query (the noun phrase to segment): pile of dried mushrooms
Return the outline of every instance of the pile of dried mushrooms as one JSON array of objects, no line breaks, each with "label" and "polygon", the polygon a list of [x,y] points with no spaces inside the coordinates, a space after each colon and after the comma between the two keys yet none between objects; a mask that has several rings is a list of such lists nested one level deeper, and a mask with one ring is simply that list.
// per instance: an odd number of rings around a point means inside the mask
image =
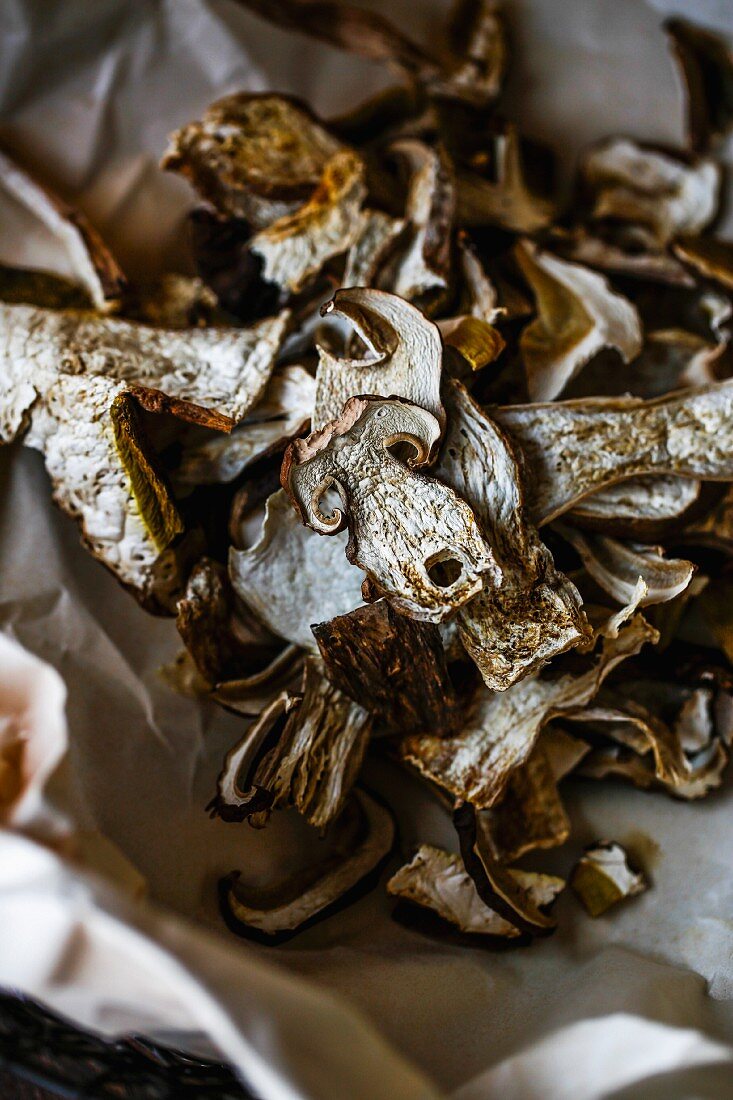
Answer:
[{"label": "pile of dried mushrooms", "polygon": [[[733,735],[733,245],[713,236],[722,183],[715,150],[733,127],[733,58],[728,43],[677,18],[664,27],[687,91],[687,149],[661,149],[616,136],[582,157],[573,194],[562,199],[553,190],[552,154],[526,139],[501,108],[508,54],[502,14],[492,0],[457,0],[437,53],[428,52],[381,18],[345,3],[240,0],[260,17],[391,66],[395,85],[342,117],[320,120],[306,104],[278,93],[229,95],[173,135],[161,165],[189,180],[196,203],[189,217],[192,272],[133,287],[93,227],[7,153],[0,160],[0,185],[64,241],[78,275],[74,284],[40,271],[0,270],[0,441],[20,439],[43,454],[56,503],[77,520],[87,549],[152,613],[174,616],[186,649],[167,677],[178,689],[216,702],[241,716],[242,735],[226,756],[208,811],[236,827],[264,828],[275,811],[293,807],[313,828],[314,862],[270,896],[249,888],[242,868],[220,882],[221,911],[231,929],[272,942],[293,933],[377,879],[396,842],[392,811],[358,784],[366,753],[386,754],[427,785],[456,825],[455,851],[424,845],[393,865],[387,889],[403,909],[482,942],[524,943],[556,927],[550,908],[565,881],[515,864],[526,855],[569,842],[571,827],[560,789],[569,776],[616,780],[681,800],[700,799],[721,786]],[[570,882],[592,916],[645,887],[619,844],[602,839],[578,857]]]}]

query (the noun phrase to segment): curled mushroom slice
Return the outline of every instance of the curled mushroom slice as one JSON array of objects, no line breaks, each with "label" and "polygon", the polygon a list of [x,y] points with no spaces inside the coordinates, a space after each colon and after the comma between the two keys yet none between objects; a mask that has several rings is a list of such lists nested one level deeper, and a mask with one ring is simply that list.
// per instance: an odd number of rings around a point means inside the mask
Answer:
[{"label": "curled mushroom slice", "polygon": [[307,649],[316,649],[310,626],[326,616],[330,618],[345,614],[362,603],[361,586],[365,575],[346,558],[347,537],[345,532],[324,540],[301,523],[284,492],[280,490],[268,498],[261,536],[254,546],[240,551],[230,550],[229,570],[233,586],[238,595],[275,634]]},{"label": "curled mushroom slice", "polygon": [[254,235],[250,242],[250,250],[263,260],[262,278],[294,293],[301,290],[309,278],[318,273],[328,260],[347,251],[356,240],[361,228],[361,209],[366,193],[364,164],[360,156],[348,149],[336,153],[326,165],[320,183],[306,203],[294,212],[283,216]]},{"label": "curled mushroom slice", "polygon": [[558,790],[557,783],[550,758],[540,738],[526,762],[512,773],[500,803],[480,815],[479,826],[495,859],[503,863],[510,863],[533,850],[550,848],[562,845],[570,835],[570,822]]},{"label": "curled mushroom slice", "polygon": [[630,542],[626,543],[600,534],[584,533],[565,524],[557,525],[557,530],[577,551],[585,567],[597,583],[620,604],[629,603],[640,577],[644,580],[647,590],[640,606],[664,602],[673,599],[687,588],[695,572],[693,563],[680,559],[666,558],[663,548]]},{"label": "curled mushroom slice", "polygon": [[368,287],[376,284],[381,270],[404,227],[404,220],[392,217],[379,210],[366,209],[362,211],[358,232],[348,252],[342,282],[345,287]]},{"label": "curled mushroom slice", "polygon": [[673,244],[673,251],[680,260],[694,269],[694,271],[705,278],[713,280],[729,291],[733,290],[733,246],[730,242],[706,236],[681,236]]},{"label": "curled mushroom slice", "polygon": [[[390,895],[433,912],[465,934],[513,940],[522,936],[519,929],[487,905],[480,896],[460,857],[431,845],[422,844],[410,862],[399,869],[387,883],[387,890]],[[551,904],[565,885],[562,879],[532,872],[511,869],[507,872],[520,891],[528,896],[530,903],[538,909],[543,909]]]},{"label": "curled mushroom slice", "polygon": [[502,692],[558,654],[583,641],[589,633],[578,592],[568,579],[555,569],[552,556],[526,518],[520,470],[513,450],[505,434],[480,410],[460,383],[450,380],[443,389],[449,423],[435,473],[471,506],[501,571],[501,583],[489,585],[488,578],[481,593],[459,611],[458,621],[460,638],[489,688]]},{"label": "curled mushroom slice", "polygon": [[[384,595],[398,611],[426,622],[441,622],[481,589],[485,573],[497,580],[499,571],[469,506],[444,484],[417,473],[410,467],[426,464],[440,433],[438,420],[427,410],[403,401],[366,397],[349,399],[339,420],[288,446],[283,462],[282,482],[303,522],[324,536],[339,532],[348,521],[350,538],[345,552],[351,562],[364,569],[373,586],[372,594]],[[331,515],[323,515],[319,501],[331,485],[337,489],[345,511],[336,508]],[[399,442],[408,443],[417,453],[408,466],[394,457],[390,449]]]},{"label": "curled mushroom slice", "polygon": [[699,233],[714,218],[718,206],[721,172],[719,165],[704,157],[690,165],[665,153],[642,147],[631,140],[618,138],[610,140],[593,149],[586,157],[581,169],[583,177],[594,197],[593,216],[598,219],[608,218],[645,225],[654,233],[659,244],[664,245],[678,235]]},{"label": "curled mushroom slice", "polygon": [[455,693],[449,677],[444,648],[438,628],[431,624],[414,621],[396,613],[384,599],[314,626],[313,631],[330,678],[345,694],[355,700],[393,731],[406,732],[430,729],[436,732],[447,732],[454,728],[458,714]]},{"label": "curled mushroom slice", "polygon": [[652,762],[648,759],[623,746],[604,747],[593,750],[580,765],[577,774],[586,778],[599,779],[618,778],[629,782],[640,789],[653,789],[661,787],[668,790],[674,797],[689,801],[703,798],[721,785],[724,773],[730,758],[725,746],[719,740],[713,740],[705,749],[691,757],[685,774],[669,786],[659,781]]},{"label": "curled mushroom slice", "polygon": [[402,759],[416,767],[422,774],[455,797],[472,803],[477,810],[490,808],[498,803],[514,770],[527,760],[543,726],[557,715],[588,704],[607,675],[623,660],[637,653],[645,643],[656,640],[657,634],[639,614],[622,628],[616,637],[604,638],[599,652],[583,661],[583,671],[562,673],[548,679],[538,675],[528,677],[502,693],[494,694],[484,688],[478,692],[470,707],[463,731],[452,737],[437,737],[429,733],[405,737],[400,741],[399,750]]},{"label": "curled mushroom slice", "polygon": [[184,449],[183,456],[173,475],[176,486],[181,488],[214,483],[228,483],[235,480],[251,464],[283,447],[289,440],[305,431],[311,419],[315,394],[315,382],[312,376],[300,366],[292,365],[279,368],[273,373],[262,397],[249,414],[229,435],[219,435]]},{"label": "curled mushroom slice", "polygon": [[188,124],[172,135],[169,147],[162,160],[162,167],[178,172],[191,182],[199,194],[220,213],[230,218],[243,218],[255,229],[264,228],[280,217],[292,213],[308,200],[321,181],[327,162],[343,147],[315,119],[305,106],[292,99],[278,95],[241,93],[226,97],[212,104],[206,111],[201,121]]},{"label": "curled mushroom slice", "polygon": [[611,485],[586,497],[573,507],[568,517],[580,526],[630,537],[657,537],[673,523],[677,529],[699,499],[702,487],[699,481],[670,476],[648,477],[640,476]]},{"label": "curled mushroom slice", "polygon": [[392,144],[389,151],[407,164],[410,171],[410,182],[406,201],[405,216],[410,236],[406,249],[396,259],[389,287],[396,294],[410,301],[422,301],[427,296],[448,289],[451,272],[451,234],[455,203],[455,190],[452,167],[444,149],[434,149],[415,139],[405,139]]},{"label": "curled mushroom slice", "polygon": [[517,878],[490,855],[477,827],[477,815],[474,807],[468,802],[456,806],[453,815],[454,825],[458,834],[462,861],[482,901],[511,924],[521,933],[531,936],[546,936],[556,928],[556,920],[540,909],[536,896],[528,883]]},{"label": "curled mushroom slice", "polygon": [[321,862],[293,876],[278,890],[265,893],[246,889],[239,872],[234,872],[221,880],[219,893],[222,916],[230,929],[240,935],[269,943],[282,942],[314,921],[326,917],[339,906],[356,899],[356,888],[377,873],[393,846],[395,828],[390,812],[365,792],[357,790],[338,821],[332,825],[333,835],[320,842],[327,849]]},{"label": "curled mushroom slice", "polygon": [[115,309],[126,288],[126,279],[106,245],[84,215],[44,187],[5,153],[0,150],[0,187],[11,195],[37,217],[65,247],[76,279],[86,292],[92,305],[101,312]]},{"label": "curled mushroom slice", "polygon": [[546,404],[490,408],[490,413],[520,449],[528,468],[529,513],[539,526],[562,514],[589,494],[632,476],[661,474],[717,481],[733,481],[733,381],[682,391],[648,402],[635,399],[593,399]]},{"label": "curled mushroom slice", "polygon": [[343,317],[350,321],[369,353],[365,358],[341,359],[320,346],[313,425],[317,429],[339,416],[346,401],[359,394],[372,394],[386,397],[397,396],[422,407],[437,417],[442,426],[445,419],[440,397],[442,346],[439,330],[418,309],[398,296],[374,289],[357,287],[341,290],[321,308],[322,315]]},{"label": "curled mushroom slice", "polygon": [[443,83],[437,85],[436,90],[481,105],[492,102],[500,93],[508,62],[508,51],[504,26],[499,6],[492,0],[455,0],[447,22],[447,35],[451,52],[456,59]]},{"label": "curled mushroom slice", "polygon": [[562,260],[546,252],[540,252],[532,242],[525,240],[520,242],[515,251],[517,260],[536,297],[539,316],[522,330],[520,346],[527,375],[528,390],[531,401],[549,401],[557,397],[590,359],[605,347],[615,348],[627,364],[639,354],[642,344],[641,323],[635,307],[623,296],[612,291],[604,277],[579,265]]},{"label": "curled mushroom slice", "polygon": [[584,227],[575,227],[571,230],[557,229],[552,231],[551,248],[563,258],[610,274],[667,285],[693,287],[694,280],[683,264],[659,245],[649,231],[638,226],[629,226],[622,223],[607,223],[602,226],[596,225],[593,233]]},{"label": "curled mushroom slice", "polygon": [[[264,711],[280,693],[285,692],[290,695],[297,693],[302,679],[303,651],[295,645],[286,645],[272,657],[270,647],[263,647],[258,660],[248,669],[247,674],[236,679],[218,682],[212,689],[210,684],[204,681],[204,691],[214,701],[230,712],[254,719]],[[201,687],[196,694],[201,694]]]},{"label": "curled mushroom slice", "polygon": [[570,885],[591,917],[599,917],[620,900],[640,894],[649,887],[644,875],[634,871],[629,867],[627,851],[617,842],[597,842],[588,847],[572,873]]},{"label": "curled mushroom slice", "polygon": [[733,126],[733,53],[729,44],[716,34],[678,17],[665,21],[664,28],[670,39],[673,55],[678,64],[687,89],[687,128],[690,145],[695,151],[706,151],[726,137]]},{"label": "curled mushroom slice", "polygon": [[494,179],[490,180],[475,172],[460,170],[457,175],[457,200],[456,221],[466,227],[490,225],[496,226],[513,232],[531,234],[550,225],[556,213],[555,202],[532,191],[525,177],[520,140],[516,130],[510,127],[494,139]]}]

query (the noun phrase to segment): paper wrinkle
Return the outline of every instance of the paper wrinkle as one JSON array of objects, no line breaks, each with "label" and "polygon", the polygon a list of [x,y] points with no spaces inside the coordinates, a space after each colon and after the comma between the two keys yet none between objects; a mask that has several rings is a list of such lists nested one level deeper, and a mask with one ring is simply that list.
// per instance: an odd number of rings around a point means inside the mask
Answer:
[{"label": "paper wrinkle", "polygon": [[[0,628],[59,671],[68,689],[69,758],[48,789],[81,828],[100,827],[146,876],[154,905],[139,908],[31,841],[0,831],[0,985],[15,984],[93,1028],[171,1033],[196,1046],[205,1031],[264,1100],[297,1097],[358,1100],[452,1096],[457,1100],[521,1096],[527,1073],[541,1074],[539,1096],[569,1100],[607,1094],[606,1062],[583,1060],[584,1049],[609,1054],[610,1072],[628,1061],[613,1044],[627,1040],[637,1052],[635,1079],[716,1060],[733,1030],[733,883],[730,868],[731,784],[698,807],[606,783],[563,787],[574,829],[567,850],[547,854],[539,869],[565,876],[584,845],[609,835],[629,848],[653,880],[648,893],[600,921],[589,921],[569,897],[560,898],[560,931],[529,951],[497,955],[424,938],[394,923],[383,887],[276,952],[243,943],[224,930],[215,909],[215,879],[238,866],[255,885],[283,879],[312,847],[312,835],[294,814],[276,814],[265,832],[209,820],[205,812],[225,750],[241,735],[242,721],[218,709],[172,694],[157,673],[181,648],[173,621],[148,617],[80,547],[76,525],[50,504],[50,485],[39,456],[14,446],[0,451]],[[274,29],[227,0],[177,0],[122,6],[111,0],[48,7],[33,0],[12,0],[3,7],[0,41],[0,108],[4,132],[40,174],[88,214],[132,277],[149,278],[187,262],[180,226],[196,200],[186,183],[156,168],[170,132],[231,91],[269,89],[301,94],[325,115],[339,113],[393,79],[383,68]],[[678,81],[659,23],[672,10],[733,34],[733,11],[725,0],[564,0],[507,0],[516,61],[510,79],[510,116],[524,120],[528,134],[562,146],[565,180],[580,147],[618,132],[643,141],[680,142],[683,133]],[[394,764],[367,764],[366,780],[397,809],[403,846],[389,871],[422,842],[454,847],[451,825],[422,788]],[[70,273],[65,255],[29,214],[0,200],[0,259]],[[448,0],[362,0],[412,33],[434,30]],[[571,1075],[560,1056],[572,1047]],[[569,1092],[573,1079],[590,1092]]]}]

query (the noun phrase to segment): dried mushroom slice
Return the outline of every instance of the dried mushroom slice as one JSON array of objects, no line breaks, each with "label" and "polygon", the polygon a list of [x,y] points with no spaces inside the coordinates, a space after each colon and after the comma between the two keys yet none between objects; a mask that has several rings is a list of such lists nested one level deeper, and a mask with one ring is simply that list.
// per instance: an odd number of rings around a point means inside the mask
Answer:
[{"label": "dried mushroom slice", "polygon": [[391,813],[363,791],[355,791],[341,818],[332,825],[333,835],[320,843],[327,849],[321,862],[290,878],[280,890],[266,893],[246,889],[238,872],[233,872],[221,880],[219,893],[222,915],[230,930],[240,935],[269,943],[281,942],[355,897],[357,888],[377,873],[393,847],[395,828]]},{"label": "dried mushroom slice", "polygon": [[617,534],[630,537],[655,537],[655,533],[668,528],[671,523],[678,527],[699,499],[702,487],[699,481],[670,476],[648,477],[640,476],[611,485],[586,497],[572,508],[568,517],[584,528],[612,531]]},{"label": "dried mushroom slice", "polygon": [[540,738],[526,762],[514,771],[509,780],[500,803],[479,816],[479,826],[495,859],[503,863],[511,863],[530,851],[555,847],[563,844],[570,836],[570,821],[559,793],[551,760]]},{"label": "dried mushroom slice", "polygon": [[365,575],[346,558],[347,537],[345,532],[324,540],[301,523],[284,492],[280,490],[268,499],[261,536],[254,546],[240,551],[230,550],[229,570],[233,586],[238,595],[275,634],[307,649],[316,649],[310,626],[326,615],[331,618],[345,614],[362,603],[361,586]]},{"label": "dried mushroom slice", "polygon": [[646,148],[627,139],[619,138],[610,140],[593,149],[586,157],[581,169],[583,178],[594,198],[593,217],[597,219],[612,219],[639,224],[650,228],[660,246],[669,243],[675,236],[700,233],[712,220],[717,212],[721,175],[720,166],[711,160],[703,158],[688,164],[665,153]]},{"label": "dried mushroom slice", "polygon": [[390,290],[408,301],[420,301],[448,289],[451,272],[451,234],[455,205],[455,190],[452,166],[444,149],[433,149],[417,139],[404,139],[391,145],[389,151],[409,166],[410,178],[405,213],[409,236],[405,250],[401,251],[395,262],[390,281]]},{"label": "dried mushroom slice", "polygon": [[[493,325],[473,316],[460,316],[437,322],[446,349],[454,350],[459,357],[457,367],[455,358],[448,363],[449,372],[456,376],[468,375],[481,369],[497,359],[506,346],[503,337]],[[462,369],[464,364],[468,367],[468,372]]]},{"label": "dried mushroom slice", "polygon": [[733,556],[733,486],[730,486],[710,510],[704,515],[687,524],[679,536],[679,541],[684,544],[704,546],[720,551],[728,556]]},{"label": "dried mushroom slice", "polygon": [[623,660],[638,653],[643,645],[656,639],[656,633],[640,615],[634,618],[613,637],[604,639],[600,651],[584,661],[583,671],[562,673],[549,679],[537,675],[524,679],[505,692],[494,694],[483,688],[470,706],[464,729],[456,736],[439,738],[428,733],[406,737],[398,744],[401,758],[416,767],[424,776],[455,797],[471,803],[478,809],[488,809],[498,803],[514,770],[527,760],[543,726],[556,716],[588,704],[607,675]]},{"label": "dried mushroom slice", "polygon": [[549,401],[559,396],[568,384],[591,358],[604,348],[610,347],[617,350],[626,364],[639,355],[642,345],[641,323],[636,309],[628,299],[612,291],[604,277],[579,265],[562,260],[547,252],[540,252],[532,242],[523,239],[515,248],[515,257],[536,298],[539,316],[523,329],[520,339],[520,347],[526,371],[529,396],[532,401]]},{"label": "dried mushroom slice", "polygon": [[628,864],[628,855],[622,846],[616,842],[598,842],[586,848],[583,856],[575,867],[570,881],[570,885],[591,917],[599,917],[619,901],[640,894],[649,887],[643,874],[633,871]]},{"label": "dried mushroom slice", "polygon": [[448,418],[448,425],[435,474],[471,506],[485,537],[491,547],[501,574],[500,585],[484,583],[482,592],[458,612],[460,640],[477,665],[487,686],[501,692],[560,653],[582,642],[590,634],[578,592],[568,579],[555,569],[552,556],[525,517],[520,470],[513,450],[504,433],[480,410],[460,383],[450,380],[443,389]]},{"label": "dried mushroom slice", "polygon": [[586,778],[599,779],[618,778],[629,782],[641,789],[654,789],[661,787],[677,798],[690,801],[706,797],[711,791],[720,787],[730,757],[724,744],[714,739],[705,749],[691,757],[685,774],[674,783],[667,785],[659,781],[652,761],[623,746],[617,745],[595,749],[588,755],[579,768],[577,774]]},{"label": "dried mushroom slice", "polygon": [[694,280],[683,264],[659,245],[648,230],[619,223],[608,223],[602,226],[595,225],[593,233],[585,227],[575,227],[571,230],[557,229],[552,231],[551,248],[563,258],[610,274],[672,286],[694,287]]},{"label": "dried mushroom slice", "polygon": [[286,443],[306,430],[311,419],[315,396],[315,379],[303,368],[295,364],[276,369],[270,379],[262,397],[249,414],[228,436],[220,435],[186,448],[174,473],[174,481],[179,488],[216,483],[230,483],[239,477],[249,465],[283,448]]},{"label": "dried mushroom slice", "polygon": [[44,187],[5,153],[0,150],[0,187],[12,196],[38,218],[65,247],[76,279],[87,295],[92,305],[100,311],[108,311],[117,307],[126,287],[126,279],[114,258],[100,236],[83,214]]},{"label": "dried mushroom slice", "polygon": [[456,805],[453,815],[454,825],[458,834],[462,861],[482,901],[516,928],[518,932],[530,936],[545,936],[553,932],[557,924],[556,920],[539,908],[538,899],[527,880],[520,880],[490,855],[477,827],[477,815],[474,807],[468,802]]},{"label": "dried mushroom slice", "polygon": [[456,59],[443,83],[436,86],[437,92],[463,99],[480,106],[494,101],[500,93],[509,60],[504,24],[500,9],[494,0],[455,0],[447,22],[447,35],[451,53]]},{"label": "dried mushroom slice", "polygon": [[367,192],[364,180],[365,169],[361,157],[353,151],[343,150],[336,153],[326,165],[320,183],[306,203],[294,212],[283,216],[255,234],[250,241],[250,250],[263,260],[262,278],[292,293],[298,293],[310,278],[319,272],[328,260],[347,251],[357,239],[361,226],[361,208]]},{"label": "dried mushroom slice", "polygon": [[[445,485],[415,472],[411,467],[426,464],[440,433],[439,423],[429,411],[403,401],[367,397],[349,399],[340,419],[288,447],[283,463],[282,482],[303,522],[320,534],[329,535],[342,530],[348,520],[350,536],[346,551],[349,560],[364,570],[372,584],[372,595],[384,595],[398,611],[426,622],[441,622],[480,590],[486,573],[496,580],[499,571],[469,506]],[[330,516],[321,512],[320,500],[331,485],[337,489],[346,515],[336,507]],[[389,449],[400,442],[409,443],[416,453],[409,466],[395,458]]]},{"label": "dried mushroom slice", "polygon": [[264,391],[290,320],[287,311],[245,329],[204,328],[189,330],[165,330],[86,312],[45,310],[26,305],[0,305],[1,358],[6,384],[0,381],[0,439],[9,440],[5,422],[9,401],[10,421],[17,431],[34,399],[32,391],[41,395],[60,375],[101,376],[140,387],[140,400],[150,411],[170,411],[184,419],[226,431],[243,418]]},{"label": "dried mushroom slice", "polygon": [[670,39],[673,55],[679,66],[687,91],[687,129],[691,148],[702,153],[725,139],[733,126],[733,53],[729,44],[716,34],[679,18],[672,18],[665,21],[664,28]]},{"label": "dried mushroom slice", "polygon": [[457,701],[448,673],[445,653],[440,633],[436,626],[412,620],[395,612],[384,599],[312,627],[331,682],[393,731],[405,732],[429,729],[437,733],[449,731],[455,727],[457,716]]},{"label": "dried mushroom slice", "polygon": [[733,291],[733,246],[730,242],[706,236],[680,236],[673,244],[673,250],[676,256],[702,277],[716,282],[729,291]]},{"label": "dried mushroom slice", "polygon": [[490,408],[491,415],[521,450],[528,469],[529,513],[538,526],[557,517],[593,492],[630,477],[661,474],[716,481],[733,481],[733,382],[724,382],[672,394],[649,402],[633,399],[592,399],[546,404]]},{"label": "dried mushroom slice", "polygon": [[371,734],[372,718],[365,710],[346,696],[326,678],[322,661],[308,656],[304,666],[301,703],[291,713],[280,736],[251,772],[248,781],[251,787],[268,792],[272,798],[268,810],[293,806],[313,826],[322,829],[338,817],[358,776]]},{"label": "dried mushroom slice", "polygon": [[324,347],[320,347],[313,424],[316,429],[339,417],[346,401],[360,394],[372,394],[384,397],[399,396],[429,411],[443,424],[445,419],[440,396],[442,345],[439,330],[417,308],[396,295],[368,288],[356,287],[340,290],[321,309],[322,316],[342,317],[350,321],[368,352],[367,357],[343,359],[337,357]]},{"label": "dried mushroom slice", "polygon": [[497,135],[494,140],[494,179],[490,180],[475,172],[460,170],[457,175],[457,197],[456,220],[463,227],[495,226],[517,233],[532,234],[550,225],[556,214],[555,202],[534,192],[526,180],[519,137],[515,129],[508,127],[505,133]]},{"label": "dried mushroom slice", "polygon": [[212,688],[207,681],[194,694],[206,694],[225,709],[233,713],[255,719],[284,691],[288,696],[297,693],[302,679],[303,651],[295,645],[286,645],[272,657],[270,647],[261,649],[261,658],[247,674],[236,679],[219,682]]},{"label": "dried mushroom slice", "polygon": [[[460,857],[431,845],[422,844],[410,862],[399,869],[387,883],[387,890],[390,895],[433,912],[464,934],[512,940],[522,936],[517,927],[488,906],[479,895],[472,879],[466,871]],[[528,896],[532,905],[542,910],[551,904],[565,885],[562,879],[532,872],[511,869],[508,873],[519,891]]]},{"label": "dried mushroom slice", "polygon": [[556,529],[577,551],[583,564],[595,581],[620,604],[627,604],[632,597],[639,578],[643,579],[647,588],[641,607],[672,600],[687,588],[695,572],[695,564],[682,559],[666,558],[662,547],[622,541],[599,534],[585,533],[561,523]]},{"label": "dried mushroom slice", "polygon": [[280,95],[239,93],[214,102],[206,111],[201,121],[188,124],[173,134],[161,167],[180,173],[190,181],[198,193],[223,216],[245,219],[255,230],[264,228],[280,217],[292,213],[308,200],[321,181],[328,162],[342,148],[341,144],[318,123],[308,108],[294,100]]},{"label": "dried mushroom slice", "polygon": [[342,282],[344,287],[367,287],[376,285],[383,266],[405,226],[405,220],[394,218],[380,210],[364,209],[361,213],[359,228],[356,236],[348,251]]}]

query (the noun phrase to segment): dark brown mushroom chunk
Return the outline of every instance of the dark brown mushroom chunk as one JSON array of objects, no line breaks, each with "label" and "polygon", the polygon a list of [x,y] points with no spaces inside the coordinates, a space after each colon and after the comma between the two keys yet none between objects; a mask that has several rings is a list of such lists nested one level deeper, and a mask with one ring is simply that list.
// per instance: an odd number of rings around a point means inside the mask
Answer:
[{"label": "dark brown mushroom chunk", "polygon": [[704,152],[722,141],[733,127],[733,53],[729,43],[716,34],[680,18],[672,18],[665,22],[664,27],[687,89],[687,129],[690,145],[695,151]]}]

